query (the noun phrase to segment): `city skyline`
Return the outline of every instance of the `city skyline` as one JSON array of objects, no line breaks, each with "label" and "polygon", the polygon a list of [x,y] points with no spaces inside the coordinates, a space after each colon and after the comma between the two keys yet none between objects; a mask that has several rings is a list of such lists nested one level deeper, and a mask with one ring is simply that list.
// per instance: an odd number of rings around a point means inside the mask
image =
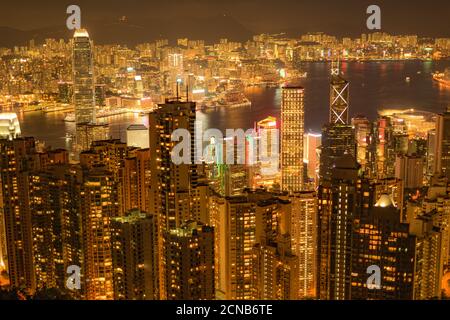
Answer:
[{"label": "city skyline", "polygon": [[[48,36],[43,42],[37,36],[20,46],[0,47],[0,299],[35,300],[39,299],[86,300],[183,300],[183,311],[188,300],[221,301],[225,307],[235,300],[249,301],[304,300],[450,300],[450,72],[450,36],[424,37],[412,30],[407,34],[394,34],[381,30],[362,29],[356,37],[339,37],[325,32],[306,32],[295,36],[261,31],[242,42],[224,36],[210,43],[203,37],[162,37],[128,47],[118,43],[98,44],[95,32],[74,13],[75,20],[67,22],[70,38]],[[254,0],[230,2],[229,11],[255,5]],[[204,0],[182,2],[194,11]],[[114,3],[104,14],[120,11]],[[121,24],[132,23],[127,16],[120,15]],[[308,118],[318,122],[312,132]],[[402,2],[392,7],[400,14]],[[157,8],[166,11],[172,2]],[[364,24],[368,15],[361,13]]]}]

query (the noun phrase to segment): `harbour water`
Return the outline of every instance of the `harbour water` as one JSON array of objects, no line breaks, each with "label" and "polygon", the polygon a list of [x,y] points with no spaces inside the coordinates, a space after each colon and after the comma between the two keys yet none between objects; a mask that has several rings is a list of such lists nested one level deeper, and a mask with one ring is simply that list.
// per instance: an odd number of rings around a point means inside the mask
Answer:
[{"label": "harbour water", "polygon": [[[443,111],[450,103],[450,90],[432,79],[432,73],[436,71],[443,71],[446,67],[450,67],[450,61],[393,61],[391,62],[343,62],[340,66],[345,78],[350,82],[350,117],[359,114],[364,115],[373,121],[377,116],[377,111],[383,109],[407,109],[411,108],[438,113]],[[227,128],[238,128],[247,129],[253,127],[254,123],[270,115],[279,118],[280,108],[281,90],[277,88],[267,88],[254,87],[246,89],[246,95],[252,102],[252,107],[198,111],[197,119],[202,120],[204,128],[217,128],[223,130]],[[329,89],[329,63],[304,63],[302,69],[308,73],[308,77],[300,80],[300,84],[305,88],[305,128],[316,133],[328,119]],[[23,135],[32,136],[50,146],[57,148],[70,148],[71,141],[66,138],[66,133],[74,133],[74,123],[63,122],[64,113],[45,113],[37,112],[18,113]],[[120,138],[125,142],[126,128],[133,123],[139,123],[148,124],[148,118],[135,114],[113,116],[107,119],[110,125],[110,136],[114,138]]]}]

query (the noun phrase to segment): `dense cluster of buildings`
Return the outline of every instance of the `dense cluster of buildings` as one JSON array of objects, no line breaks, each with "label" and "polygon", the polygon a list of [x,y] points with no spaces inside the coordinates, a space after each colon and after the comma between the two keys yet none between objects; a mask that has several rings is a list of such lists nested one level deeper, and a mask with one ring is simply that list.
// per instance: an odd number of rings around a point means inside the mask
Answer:
[{"label": "dense cluster of buildings", "polygon": [[[33,293],[43,288],[57,288],[77,299],[336,299],[442,299],[442,279],[450,263],[450,110],[438,115],[407,111],[389,111],[372,122],[363,116],[349,118],[349,82],[344,79],[337,63],[333,63],[330,84],[329,120],[323,127],[321,135],[306,133],[304,125],[304,101],[307,90],[293,84],[281,88],[281,120],[270,117],[257,123],[257,136],[247,137],[244,147],[234,140],[234,158],[243,147],[245,160],[239,163],[209,161],[175,164],[172,158],[174,129],[183,129],[191,133],[191,157],[195,156],[196,101],[178,97],[159,103],[148,115],[148,128],[135,126],[129,130],[131,143],[105,138],[102,124],[95,119],[96,93],[93,70],[103,68],[104,81],[131,81],[135,96],[148,91],[148,78],[144,74],[109,78],[106,64],[95,65],[94,60],[113,59],[115,64],[127,66],[135,51],[119,47],[101,47],[95,52],[86,30],[77,30],[72,45],[72,91],[79,151],[75,162],[66,150],[40,149],[33,137],[20,137],[20,129],[4,130],[0,121],[0,267],[9,280],[9,287]],[[141,69],[146,59],[149,75],[160,72],[151,65],[155,54],[167,54],[168,69],[180,67],[184,57],[211,49],[219,56],[228,55],[229,62],[243,54],[261,55],[286,53],[297,54],[296,47],[267,36],[258,36],[244,46],[224,41],[209,48],[199,41],[180,40],[181,53],[172,51],[165,42],[140,46],[141,57],[126,73]],[[279,154],[277,161],[248,160],[253,139],[260,139],[262,133],[278,137],[266,146],[268,153]],[[349,47],[377,43],[400,43],[418,48],[417,37],[400,38],[374,34],[368,37],[344,41]],[[319,34],[305,36],[302,41],[340,45],[334,38]],[[80,287],[67,286],[72,276],[66,272],[71,265],[80,267]],[[222,59],[206,60],[205,74],[221,69]],[[227,153],[228,144],[218,140],[214,145],[214,155]],[[368,279],[373,268],[379,271],[379,284],[374,287]],[[11,126],[15,119],[8,115],[1,117]],[[51,42],[48,46],[60,46],[63,51],[67,44]],[[205,61],[198,60],[199,69]]]},{"label": "dense cluster of buildings", "polygon": [[[94,89],[95,95],[95,104],[99,109],[98,115],[111,109],[120,108],[135,110],[145,109],[176,95],[177,81],[189,86],[190,97],[201,104],[211,105],[211,100],[230,99],[225,93],[233,93],[243,86],[258,85],[277,85],[303,74],[298,72],[304,62],[315,61],[350,60],[366,61],[379,60],[440,59],[450,56],[450,38],[421,38],[416,35],[395,36],[378,32],[363,35],[355,39],[345,37],[341,39],[321,33],[309,33],[296,38],[289,38],[284,34],[260,34],[243,43],[222,39],[218,43],[208,44],[202,40],[178,39],[175,45],[163,39],[148,43],[140,44],[133,48],[122,45],[93,45],[84,30],[69,41],[49,39],[39,45],[33,40],[26,46],[18,46],[14,48],[0,48],[0,105],[5,108],[20,105],[29,110],[40,108],[47,111],[56,110],[71,110],[67,104],[71,104],[74,88],[90,78],[79,77],[78,83],[73,83],[72,59],[82,59],[83,53],[93,47],[89,59],[82,68],[92,67],[96,76]],[[73,46],[77,47],[78,54],[72,55]],[[80,98],[85,94],[78,92]]]}]

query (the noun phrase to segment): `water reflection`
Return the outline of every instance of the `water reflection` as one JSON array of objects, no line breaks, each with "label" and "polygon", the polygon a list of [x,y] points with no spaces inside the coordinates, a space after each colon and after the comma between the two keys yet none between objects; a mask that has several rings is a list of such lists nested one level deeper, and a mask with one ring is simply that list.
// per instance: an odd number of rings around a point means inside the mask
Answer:
[{"label": "water reflection", "polygon": [[[443,70],[450,65],[449,61],[430,62],[410,61],[408,62],[350,62],[341,64],[345,76],[350,82],[350,115],[363,114],[371,119],[375,119],[377,115],[377,110],[388,108],[415,108],[433,112],[442,112],[450,102],[450,90],[441,86],[432,80],[431,73],[437,70]],[[281,93],[280,88],[259,88],[254,87],[246,89],[246,93],[253,106],[233,109],[221,108],[217,110],[209,110],[197,113],[198,119],[202,121],[204,129],[211,128],[218,128],[222,130],[229,128],[241,128],[245,130],[254,126],[254,122],[269,116],[279,117]],[[326,63],[305,63],[301,66],[308,74],[307,79],[301,79],[300,84],[305,87],[305,128],[317,132],[328,119],[329,89],[329,71],[330,65]],[[74,123],[63,122],[64,114],[58,113],[44,114],[40,112],[18,113],[23,135],[33,136],[53,147],[67,147],[65,136],[66,132],[74,132]],[[110,128],[110,135],[114,138],[120,138],[125,141],[127,127],[134,122],[148,126],[148,117],[135,114],[116,116],[109,118]],[[410,82],[405,81],[405,77],[410,77]]]}]

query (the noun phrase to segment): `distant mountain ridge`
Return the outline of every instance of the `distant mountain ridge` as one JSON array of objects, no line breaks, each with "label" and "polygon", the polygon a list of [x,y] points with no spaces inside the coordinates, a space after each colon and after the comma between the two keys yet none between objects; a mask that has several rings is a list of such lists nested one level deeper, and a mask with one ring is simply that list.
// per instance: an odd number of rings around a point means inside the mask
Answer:
[{"label": "distant mountain ridge", "polygon": [[[129,46],[133,46],[140,43],[149,42],[158,39],[168,39],[173,41],[178,38],[185,38],[204,40],[208,43],[215,42],[222,38],[227,38],[233,41],[245,41],[251,39],[253,32],[249,30],[232,17],[223,15],[213,17],[191,19],[189,18],[170,21],[162,19],[151,19],[140,21],[125,22],[113,21],[106,21],[88,22],[84,25],[89,31],[91,39],[98,44],[125,44]],[[67,29],[64,25],[24,31],[7,27],[0,27],[0,47],[9,47],[25,45],[33,38],[39,44],[47,38],[64,39],[69,39],[74,32]]]}]

